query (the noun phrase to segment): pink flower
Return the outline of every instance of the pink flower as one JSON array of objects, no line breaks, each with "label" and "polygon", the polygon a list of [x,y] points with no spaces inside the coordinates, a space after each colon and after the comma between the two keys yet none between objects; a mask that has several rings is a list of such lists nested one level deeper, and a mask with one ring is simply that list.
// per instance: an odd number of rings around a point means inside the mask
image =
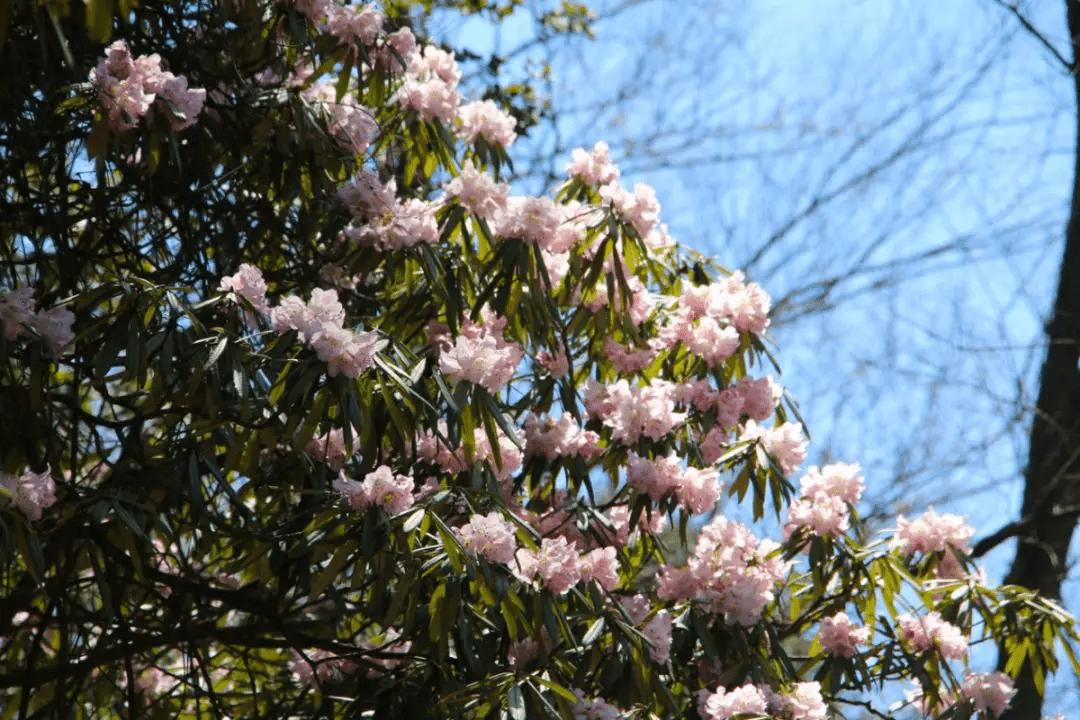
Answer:
[{"label": "pink flower", "polygon": [[4,336],[9,341],[14,340],[24,332],[24,326],[28,324],[34,315],[35,303],[33,298],[34,288],[24,286],[0,296],[0,321],[3,325]]},{"label": "pink flower", "polygon": [[576,179],[588,185],[605,185],[616,182],[619,177],[619,169],[611,162],[608,144],[603,141],[598,141],[591,152],[587,152],[582,148],[573,149],[571,162],[567,164],[565,169],[569,177]]},{"label": "pink flower", "polygon": [[333,470],[340,470],[349,459],[355,456],[360,445],[357,441],[359,434],[357,430],[352,431],[353,444],[352,448],[346,446],[344,438],[344,431],[340,428],[335,428],[321,436],[312,438],[304,450],[315,459],[327,463]]},{"label": "pink flower", "polygon": [[623,220],[632,224],[641,238],[646,238],[658,223],[660,205],[656,198],[655,189],[643,183],[636,183],[633,194],[616,184],[609,184],[600,189],[601,196],[610,203],[613,209]]},{"label": "pink flower", "polygon": [[374,46],[382,29],[384,17],[370,6],[359,7],[334,5],[330,8],[327,26],[327,32],[334,36],[339,38],[342,43],[358,43],[368,47]]},{"label": "pink flower", "polygon": [[704,720],[728,720],[738,714],[743,713],[765,715],[767,711],[767,700],[760,690],[753,685],[747,684],[730,691],[720,687],[714,692],[703,697],[699,708],[699,712]]},{"label": "pink flower", "polygon": [[911,555],[917,552],[942,552],[949,548],[963,550],[974,533],[963,517],[952,514],[937,515],[932,509],[913,521],[907,521],[902,515],[897,518],[897,532],[892,542],[893,548],[905,555]]},{"label": "pink flower", "polygon": [[657,663],[666,663],[669,658],[672,639],[672,617],[665,611],[659,611],[643,628],[642,633],[650,646],[650,658]]},{"label": "pink flower", "polygon": [[559,378],[564,377],[567,373],[569,369],[569,362],[564,350],[562,348],[554,355],[546,351],[537,352],[536,362],[550,373],[552,377]]},{"label": "pink flower", "polygon": [[206,89],[189,89],[187,78],[182,76],[172,76],[170,72],[164,74],[171,76],[162,83],[161,99],[168,107],[167,117],[173,130],[178,132],[195,124],[198,115],[202,112],[206,96]]},{"label": "pink flower", "polygon": [[[255,311],[262,315],[268,315],[270,311],[269,304],[266,297],[267,285],[259,268],[246,263],[243,263],[234,275],[223,278],[218,287],[219,292],[230,292],[236,298],[243,298],[249,303]],[[255,326],[254,317],[248,314],[248,326]]]},{"label": "pink flower", "polygon": [[500,330],[477,324],[466,318],[454,345],[440,353],[439,363],[441,371],[452,380],[468,382],[485,387],[492,393],[498,393],[510,382],[523,356],[521,348],[516,342],[507,342],[502,336]]},{"label": "pink flower", "polygon": [[799,682],[794,684],[791,690],[788,694],[778,696],[777,703],[784,715],[792,720],[828,720],[828,709],[821,695],[819,682]]},{"label": "pink flower", "polygon": [[486,142],[493,146],[510,147],[516,136],[514,119],[493,102],[489,100],[471,102],[461,107],[458,112],[460,127],[458,134],[468,143],[473,143],[478,136],[483,137]]},{"label": "pink flower", "polygon": [[65,308],[57,307],[44,312],[40,312],[30,318],[30,324],[43,338],[54,354],[60,354],[69,348],[75,337],[72,327],[75,319],[74,314]]},{"label": "pink flower", "polygon": [[596,548],[580,557],[580,562],[582,581],[587,582],[593,579],[606,590],[611,591],[619,584],[617,552],[614,547]]},{"label": "pink flower", "polygon": [[916,652],[925,652],[936,647],[944,658],[959,660],[966,656],[968,649],[968,641],[959,628],[943,620],[938,612],[932,612],[924,616],[917,618],[907,614],[898,617],[899,628],[898,637]]},{"label": "pink flower", "polygon": [[865,645],[869,637],[869,628],[854,626],[846,613],[840,612],[833,616],[822,620],[819,631],[819,641],[825,652],[849,659],[855,655],[857,645]]},{"label": "pink flower", "polygon": [[39,520],[42,516],[43,510],[54,504],[57,500],[55,493],[55,484],[51,476],[51,471],[47,469],[43,473],[26,472],[19,476],[0,472],[0,487],[9,494],[0,493],[0,506],[12,503],[31,520]]},{"label": "pink flower", "polygon": [[601,698],[594,698],[586,701],[584,692],[578,689],[573,690],[579,701],[572,708],[573,720],[619,720],[627,716],[620,709],[609,704]]},{"label": "pink flower", "polygon": [[437,119],[448,123],[456,116],[461,96],[455,91],[461,75],[452,54],[432,46],[427,46],[420,52],[413,53],[407,58],[406,79],[393,98],[404,108],[415,109],[423,122],[431,122]]},{"label": "pink flower", "polygon": [[1012,679],[1004,673],[1000,672],[985,674],[979,674],[967,672],[960,693],[963,698],[974,701],[974,711],[987,711],[994,717],[998,717],[1004,713],[1015,693]]},{"label": "pink flower", "polygon": [[565,594],[581,580],[581,565],[577,550],[563,537],[543,539],[539,551],[533,552],[525,548],[518,549],[516,556],[519,567],[519,573],[523,579],[530,580],[539,574],[544,586],[559,595]]},{"label": "pink flower", "polygon": [[202,110],[206,95],[205,89],[188,89],[187,79],[160,69],[161,58],[156,54],[133,59],[125,42],[118,40],[107,48],[106,55],[90,73],[90,83],[98,89],[99,98],[114,130],[120,132],[133,129],[160,96],[170,123],[175,131],[190,127]]},{"label": "pink flower", "polygon": [[759,440],[767,453],[776,459],[784,475],[789,475],[794,472],[805,458],[807,447],[806,441],[802,434],[801,426],[795,423],[787,422],[778,427],[769,429],[760,427],[754,420],[748,420],[740,436],[740,441],[755,439]]},{"label": "pink flower", "polygon": [[346,478],[344,470],[340,470],[339,477],[333,481],[333,488],[341,494],[353,509],[366,509],[376,504],[391,514],[400,513],[412,506],[414,502],[413,492],[414,482],[411,477],[403,475],[395,475],[388,466],[381,466],[364,477],[363,483]]},{"label": "pink flower", "polygon": [[481,556],[491,562],[506,564],[512,563],[518,547],[514,525],[506,520],[498,511],[492,511],[487,516],[473,515],[468,522],[455,531],[463,547],[468,551]]},{"label": "pink flower", "polygon": [[471,213],[491,222],[505,206],[510,188],[506,183],[497,183],[492,176],[477,169],[470,160],[466,160],[459,175],[451,180],[445,187],[447,196],[455,199]]}]

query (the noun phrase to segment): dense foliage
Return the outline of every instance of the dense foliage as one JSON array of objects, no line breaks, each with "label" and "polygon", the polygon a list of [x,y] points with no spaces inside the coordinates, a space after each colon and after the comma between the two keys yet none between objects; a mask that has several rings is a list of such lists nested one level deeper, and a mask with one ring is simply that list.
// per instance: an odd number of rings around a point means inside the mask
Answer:
[{"label": "dense foliage", "polygon": [[[915,681],[907,707],[943,717],[998,714],[1009,697],[1007,676],[966,672],[971,644],[1010,637],[1014,675],[1028,661],[1041,679],[1074,637],[1072,621],[1053,604],[1013,590],[988,588],[963,555],[971,530],[953,515],[900,519],[892,540],[872,536],[854,514],[863,487],[857,464],[810,468],[792,485],[807,450],[801,427],[768,370],[768,297],[761,288],[676,245],[658,222],[659,204],[648,186],[623,187],[603,145],[575,153],[554,199],[511,195],[509,146],[531,117],[510,92],[469,103],[457,93],[461,72],[453,54],[415,39],[404,7],[337,6],[328,2],[21,2],[4,6],[2,63],[0,350],[0,713],[5,717],[731,717],[740,712],[823,720],[830,710],[887,716],[892,681]],[[543,16],[578,23],[584,10],[568,3]],[[458,2],[459,9],[499,14],[513,7]],[[753,529],[733,519],[740,502],[759,524]]]}]

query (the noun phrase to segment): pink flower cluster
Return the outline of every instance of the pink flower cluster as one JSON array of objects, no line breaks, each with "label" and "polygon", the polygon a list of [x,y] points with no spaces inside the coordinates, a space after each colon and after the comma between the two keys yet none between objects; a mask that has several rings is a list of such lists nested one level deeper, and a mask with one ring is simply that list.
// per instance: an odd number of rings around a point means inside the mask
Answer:
[{"label": "pink flower cluster", "polygon": [[582,209],[572,204],[566,205],[557,204],[545,197],[509,196],[494,217],[491,229],[500,238],[516,238],[526,242],[535,243],[545,252],[553,254],[564,253],[582,241],[587,228],[586,215],[582,215]]},{"label": "pink flower cluster", "polygon": [[55,493],[55,486],[50,470],[46,469],[43,473],[26,472],[18,476],[0,471],[0,487],[5,492],[0,492],[0,507],[12,504],[31,520],[39,520],[42,516],[43,510],[54,504],[57,500]]},{"label": "pink flower cluster", "polygon": [[488,144],[505,148],[509,147],[516,137],[515,120],[494,102],[489,100],[470,102],[458,110],[458,135],[468,143],[474,143],[477,137],[482,137]]},{"label": "pink flower cluster", "polygon": [[967,546],[974,532],[963,517],[952,514],[939,515],[931,509],[915,520],[908,521],[902,515],[897,517],[897,531],[892,541],[892,547],[903,555],[910,556],[918,552],[927,553],[935,552],[944,553],[936,570],[939,577],[950,578],[958,578],[963,576],[964,572],[956,553],[958,551],[966,553],[971,551]]},{"label": "pink flower cluster", "polygon": [[445,187],[447,198],[454,198],[467,210],[477,217],[492,221],[505,206],[510,188],[506,183],[497,183],[492,176],[477,169],[470,160],[466,160],[458,176],[452,179]]},{"label": "pink flower cluster", "polygon": [[[1011,678],[1003,672],[987,673],[973,673],[966,671],[963,684],[953,693],[942,693],[939,701],[933,701],[925,697],[925,691],[920,687],[907,693],[907,697],[913,704],[917,711],[926,716],[937,716],[949,708],[971,701],[973,712],[986,712],[991,717],[998,717],[1004,713],[1016,692]],[[1063,716],[1058,716],[1059,720],[1063,720]]]},{"label": "pink flower cluster", "polygon": [[921,617],[914,617],[909,614],[902,615],[897,618],[899,626],[898,636],[912,651],[923,652],[937,648],[944,658],[958,660],[962,659],[967,655],[968,641],[959,628],[942,619],[939,613],[931,612]]},{"label": "pink flower cluster", "polygon": [[348,377],[355,378],[373,366],[379,335],[374,331],[356,333],[344,327],[345,311],[339,302],[336,290],[317,289],[313,290],[309,302],[305,303],[295,296],[285,296],[279,305],[271,310],[270,319],[274,330],[281,335],[293,329],[297,331],[299,339],[315,349],[319,358],[327,363],[327,372],[331,377],[340,373]]},{"label": "pink flower cluster", "polygon": [[712,612],[725,613],[729,621],[748,627],[758,622],[766,605],[774,599],[773,588],[786,578],[791,565],[774,552],[780,547],[773,541],[758,539],[747,527],[719,515],[702,528],[687,566],[680,568],[661,565],[657,593],[661,599],[678,601],[689,600],[703,603]]},{"label": "pink flower cluster", "polygon": [[204,105],[206,94],[205,89],[188,89],[186,78],[161,69],[161,57],[155,54],[133,58],[125,41],[119,40],[108,46],[105,56],[90,73],[90,83],[97,88],[100,100],[114,131],[121,132],[135,128],[141,118],[147,114],[155,101],[160,100],[166,115],[174,131],[180,131],[194,124]]},{"label": "pink flower cluster", "polygon": [[823,619],[820,624],[818,639],[823,650],[830,654],[846,658],[852,658],[856,652],[856,646],[867,644],[870,630],[866,627],[855,627],[846,613],[840,612],[833,616]]},{"label": "pink flower cluster", "polygon": [[794,472],[806,457],[807,443],[802,434],[802,427],[795,423],[787,422],[775,428],[766,428],[759,426],[754,420],[748,420],[745,425],[739,437],[739,441],[756,440],[760,442],[765,451],[779,463],[781,470],[785,476]]},{"label": "pink flower cluster", "polygon": [[595,432],[583,430],[569,412],[565,412],[558,420],[533,414],[527,416],[524,427],[526,444],[525,449],[526,456],[541,455],[551,460],[561,457],[578,456],[590,461],[596,458],[604,451],[598,444],[599,437]]},{"label": "pink flower cluster", "polygon": [[655,501],[659,501],[672,492],[683,507],[695,514],[707,512],[716,507],[722,487],[715,467],[697,468],[684,466],[678,456],[671,455],[651,460],[631,452],[627,469],[627,485],[637,491],[646,494]]},{"label": "pink flower cluster", "polygon": [[911,555],[917,552],[943,552],[950,548],[963,550],[974,533],[963,517],[952,514],[939,515],[931,509],[915,520],[908,521],[902,515],[897,518],[897,530],[892,542],[893,549],[905,555]]},{"label": "pink flower cluster", "polygon": [[[451,449],[435,433],[424,433],[417,439],[417,455],[422,459],[437,464],[445,473],[458,473],[469,469],[473,463],[487,463],[498,480],[505,480],[513,476],[522,465],[523,455],[518,445],[499,428],[497,435],[497,441],[501,466],[496,462],[495,453],[485,430],[477,427],[474,431],[474,455],[471,463],[466,459],[464,448],[460,446]],[[446,425],[440,420],[440,435],[446,438]]]},{"label": "pink flower cluster", "polygon": [[611,161],[609,148],[605,141],[598,141],[590,153],[578,147],[572,151],[572,159],[565,167],[566,172],[569,177],[588,185],[604,186],[614,183],[619,179],[620,172],[617,166]]},{"label": "pink flower cluster", "polygon": [[1004,673],[998,672],[984,674],[967,672],[963,684],[960,689],[960,698],[973,701],[975,712],[987,711],[994,717],[998,717],[1004,713],[1015,693],[1012,679]]},{"label": "pink flower cluster", "polygon": [[[369,48],[374,46],[383,27],[384,19],[383,15],[369,5],[358,8],[352,5],[341,5],[333,4],[325,14],[327,19],[326,30],[342,42],[348,44],[359,44]],[[316,9],[315,13],[317,17],[323,17]]]},{"label": "pink flower cluster", "polygon": [[[244,263],[236,274],[222,279],[218,289],[244,299],[254,310],[262,315],[268,314],[274,330],[280,335],[295,329],[299,340],[311,346],[321,360],[327,363],[327,373],[332,376],[339,374],[355,378],[373,366],[379,335],[374,331],[356,333],[344,327],[346,316],[335,290],[314,289],[307,304],[294,295],[287,296],[275,307],[271,307],[266,298],[267,287],[259,269]],[[249,312],[246,317],[248,324],[255,325],[255,318]]]},{"label": "pink flower cluster", "polygon": [[600,419],[605,426],[611,429],[613,440],[628,446],[634,444],[643,436],[656,440],[663,438],[686,420],[686,413],[674,412],[678,387],[668,381],[656,380],[649,385],[631,388],[626,380],[620,380],[612,385],[600,385],[590,378],[585,384],[585,402],[588,413],[591,417]]},{"label": "pink flower cluster", "polygon": [[576,543],[569,541],[564,537],[542,538],[539,549],[535,551],[525,548],[517,549],[515,557],[517,565],[516,574],[526,583],[538,578],[544,586],[556,594],[563,595],[580,582],[594,581],[607,590],[611,590],[619,583],[617,555],[614,548],[598,548],[583,554],[579,553]]},{"label": "pink flower cluster", "polygon": [[46,342],[55,355],[67,350],[75,337],[71,328],[76,316],[65,308],[57,307],[44,312],[36,312],[33,297],[34,289],[29,287],[22,287],[0,295],[0,321],[5,339],[12,341],[16,339],[30,328],[39,334]]},{"label": "pink flower cluster", "polygon": [[357,482],[346,477],[344,470],[340,471],[339,476],[333,483],[333,488],[342,495],[353,509],[361,510],[376,505],[391,514],[398,514],[410,508],[414,502],[414,482],[412,477],[405,475],[395,475],[389,467],[385,465],[366,475],[362,482]]},{"label": "pink flower cluster", "polygon": [[335,428],[324,434],[311,439],[305,449],[308,454],[316,460],[327,463],[334,470],[340,470],[348,460],[356,456],[359,445],[357,441],[359,434],[357,430],[353,429],[352,434],[354,447],[348,447],[345,442],[344,432],[342,428]]},{"label": "pink flower cluster", "polygon": [[414,198],[399,200],[396,195],[396,181],[392,178],[385,186],[374,172],[364,170],[359,173],[355,181],[339,189],[338,196],[350,211],[357,224],[345,230],[344,236],[358,246],[374,248],[381,251],[388,251],[413,247],[422,243],[433,244],[439,240],[439,232],[435,214],[437,205]]},{"label": "pink flower cluster", "polygon": [[809,532],[818,535],[838,536],[849,530],[849,506],[856,505],[862,495],[863,483],[858,464],[831,464],[819,470],[816,466],[810,468],[801,482],[801,497],[789,506],[788,521],[784,528],[785,540],[800,528],[807,528]]},{"label": "pink flower cluster", "polygon": [[616,215],[633,226],[641,238],[646,238],[658,224],[661,206],[656,197],[654,188],[644,183],[635,183],[634,189],[632,193],[619,185],[616,180],[600,188],[600,194],[603,199],[609,202]]},{"label": "pink flower cluster", "polygon": [[800,682],[794,684],[788,693],[777,693],[767,686],[748,684],[729,690],[719,686],[713,694],[703,689],[698,696],[698,712],[704,720],[727,720],[742,714],[768,715],[795,720],[827,720],[828,709],[821,694],[819,682]]},{"label": "pink flower cluster", "polygon": [[[217,290],[221,292],[230,293],[230,299],[237,302],[249,304],[253,310],[261,316],[267,316],[270,312],[270,307],[266,297],[268,287],[259,269],[247,263],[243,263],[235,274],[222,279]],[[249,327],[257,327],[256,317],[245,307],[245,318]]]},{"label": "pink flower cluster", "polygon": [[451,380],[467,382],[485,387],[493,394],[501,391],[511,380],[523,357],[523,351],[518,343],[504,340],[503,332],[506,326],[506,318],[490,316],[479,324],[466,317],[454,342],[449,347],[444,341],[439,354],[440,370]]},{"label": "pink flower cluster", "polygon": [[335,86],[326,82],[316,82],[300,94],[302,98],[317,109],[326,117],[328,131],[343,151],[356,155],[364,152],[378,134],[378,126],[371,110],[361,105],[348,93],[338,101]]},{"label": "pink flower cluster", "polygon": [[609,704],[601,698],[586,699],[584,692],[578,689],[574,689],[574,694],[578,699],[577,703],[572,707],[573,720],[619,720],[630,716],[617,707]]},{"label": "pink flower cluster", "polygon": [[420,51],[408,55],[404,82],[393,97],[401,107],[414,109],[424,123],[436,120],[450,122],[455,118],[461,98],[456,89],[462,74],[452,54],[432,46],[426,46]]},{"label": "pink flower cluster", "polygon": [[498,511],[492,511],[485,516],[474,514],[468,523],[456,529],[455,533],[465,550],[485,558],[489,562],[509,565],[513,562],[518,546],[515,526],[504,518]]},{"label": "pink flower cluster", "polygon": [[663,609],[650,617],[651,611],[651,604],[648,598],[643,595],[639,594],[629,597],[621,598],[620,603],[633,625],[640,628],[642,634],[650,646],[650,658],[655,662],[663,664],[669,660],[672,639],[672,619],[669,613]]}]

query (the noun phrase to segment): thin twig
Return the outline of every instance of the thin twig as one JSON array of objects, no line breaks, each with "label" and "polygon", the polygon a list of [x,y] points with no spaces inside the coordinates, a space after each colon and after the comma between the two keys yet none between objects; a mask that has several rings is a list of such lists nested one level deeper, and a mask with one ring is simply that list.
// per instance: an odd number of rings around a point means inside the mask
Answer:
[{"label": "thin twig", "polygon": [[1043,44],[1070,74],[1074,72],[1075,68],[1075,64],[1066,59],[1052,44],[1042,33],[1037,30],[1034,26],[1019,10],[1017,3],[1008,3],[1003,0],[993,0],[997,4],[1011,12],[1026,30]]}]

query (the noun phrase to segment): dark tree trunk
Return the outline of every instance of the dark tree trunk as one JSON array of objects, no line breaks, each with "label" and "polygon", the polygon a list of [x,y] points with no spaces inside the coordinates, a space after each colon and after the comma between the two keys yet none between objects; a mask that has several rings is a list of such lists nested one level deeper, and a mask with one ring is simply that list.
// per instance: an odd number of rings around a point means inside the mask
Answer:
[{"label": "dark tree trunk", "polygon": [[[1072,77],[1074,94],[1077,104],[1077,145],[1072,200],[1058,287],[1051,319],[1047,327],[1047,353],[1041,370],[1039,394],[1030,436],[1029,458],[1026,470],[1021,526],[1015,557],[1006,582],[1035,590],[1049,597],[1058,598],[1067,569],[1066,562],[1071,539],[1078,520],[1076,508],[1080,502],[1080,338],[1080,78],[1074,68],[1080,32],[1080,0],[1065,0],[1074,66]],[[1043,698],[1036,688],[1030,667],[1026,665],[1016,683],[1017,693],[1002,720],[1040,720]],[[1007,659],[1003,647],[999,655],[999,667],[1003,668]]]}]

